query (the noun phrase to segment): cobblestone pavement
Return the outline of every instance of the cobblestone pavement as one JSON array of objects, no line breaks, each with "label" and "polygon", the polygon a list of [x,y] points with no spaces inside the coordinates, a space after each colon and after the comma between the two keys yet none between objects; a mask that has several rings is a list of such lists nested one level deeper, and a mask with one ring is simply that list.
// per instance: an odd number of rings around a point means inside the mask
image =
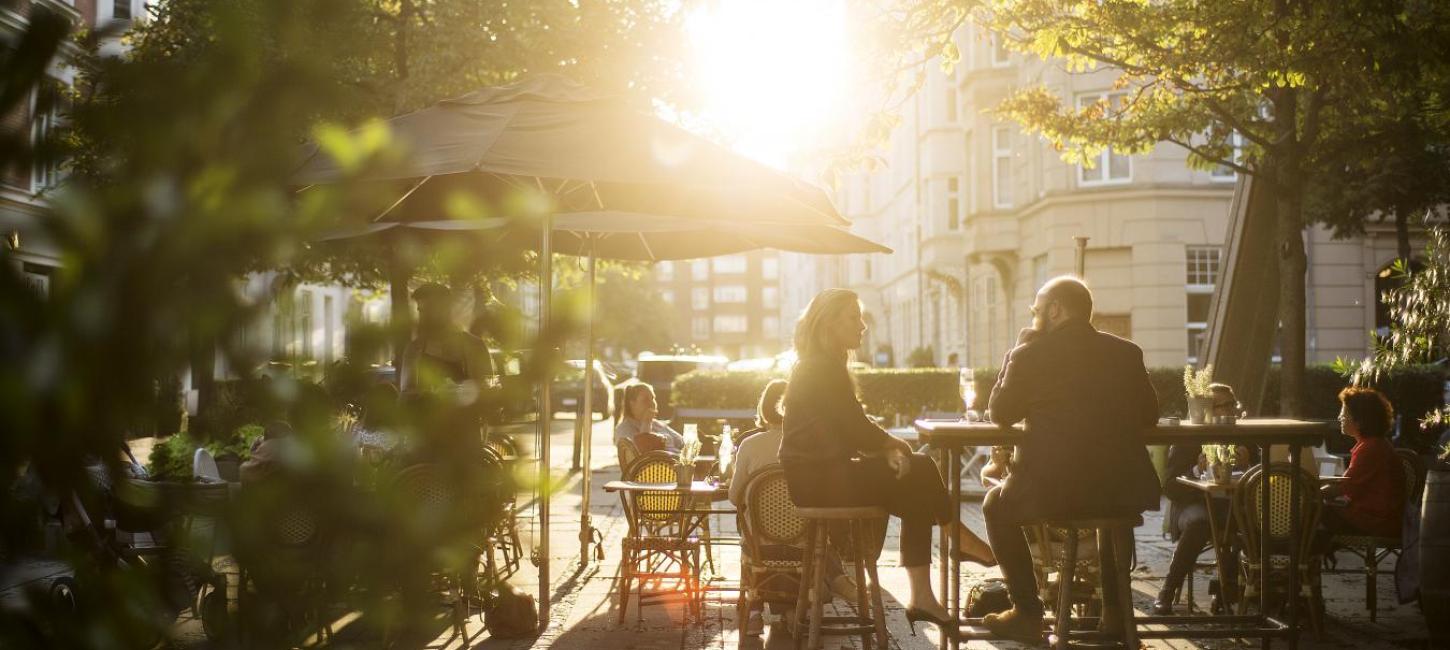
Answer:
[{"label": "cobblestone pavement", "polygon": [[[707,598],[702,622],[686,624],[682,606],[678,603],[631,607],[624,624],[617,624],[616,598],[613,591],[626,526],[617,496],[602,492],[602,484],[619,476],[608,428],[602,422],[595,426],[591,516],[604,538],[605,560],[581,567],[579,560],[579,473],[570,474],[552,508],[551,557],[554,599],[549,626],[539,638],[523,640],[490,639],[478,617],[469,618],[467,640],[442,634],[426,648],[475,647],[496,650],[552,649],[561,650],[680,650],[739,648],[765,650],[791,648],[793,641],[781,625],[773,624],[761,637],[742,636],[735,625],[735,591],[714,591]],[[1323,576],[1328,616],[1324,640],[1303,636],[1301,648],[1419,649],[1428,647],[1426,628],[1417,606],[1395,603],[1392,559],[1381,565],[1378,622],[1370,623],[1364,603],[1364,579],[1359,562],[1345,554],[1338,565],[1344,573]],[[909,633],[903,611],[907,584],[897,556],[898,530],[893,526],[880,564],[892,648],[923,650],[938,647],[938,632],[930,626],[917,628],[918,637]],[[1134,575],[1134,600],[1139,612],[1146,611],[1159,587],[1173,547],[1160,532],[1163,523],[1157,513],[1150,513],[1136,533],[1139,566]],[[382,644],[350,623],[356,616],[340,615],[332,644],[342,647],[373,648]],[[26,581],[39,580],[64,569],[38,563],[13,570],[0,585],[0,601]],[[181,648],[209,648],[198,621],[185,619],[177,622],[172,645]],[[1258,647],[1259,642],[1219,641],[1154,641],[1145,643],[1148,648],[1203,649]],[[738,547],[716,548],[715,565],[732,581],[738,574]],[[556,431],[553,441],[556,465],[568,465],[571,421]],[[982,579],[1000,576],[998,570],[965,565],[964,588]],[[537,594],[537,575],[527,563],[524,570],[511,581],[525,591]],[[1202,569],[1196,581],[1198,607],[1207,607],[1209,569]],[[981,533],[980,507],[968,502],[961,511],[969,526]],[[531,543],[538,527],[531,509],[522,524],[526,544]],[[965,648],[1018,648],[1018,644],[1007,642],[971,642]],[[857,639],[829,639],[828,648],[859,647]],[[716,528],[733,533],[733,517],[717,517]],[[723,589],[732,583],[722,580],[715,585]]]}]

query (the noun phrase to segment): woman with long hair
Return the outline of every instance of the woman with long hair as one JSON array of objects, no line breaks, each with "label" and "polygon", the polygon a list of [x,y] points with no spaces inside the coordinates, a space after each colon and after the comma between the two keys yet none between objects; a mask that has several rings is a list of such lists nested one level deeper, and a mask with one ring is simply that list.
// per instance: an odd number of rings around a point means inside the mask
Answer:
[{"label": "woman with long hair", "polygon": [[[934,461],[888,433],[866,416],[847,366],[851,353],[860,347],[866,328],[858,295],[845,289],[828,289],[815,296],[796,325],[794,344],[799,359],[791,374],[785,398],[783,437],[779,453],[793,502],[802,507],[880,506],[901,520],[901,561],[909,576],[910,592],[907,615],[911,625],[920,620],[935,623],[949,636],[957,632],[946,609],[935,596],[929,583],[932,525],[945,525],[952,520],[952,504]],[[991,566],[996,564],[989,545],[958,522],[955,529],[961,559]]]}]

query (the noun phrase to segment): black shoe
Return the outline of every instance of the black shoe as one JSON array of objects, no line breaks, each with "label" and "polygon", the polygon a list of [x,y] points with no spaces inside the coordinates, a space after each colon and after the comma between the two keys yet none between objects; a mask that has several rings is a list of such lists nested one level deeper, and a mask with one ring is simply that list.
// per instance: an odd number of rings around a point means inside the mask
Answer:
[{"label": "black shoe", "polygon": [[946,638],[955,641],[961,632],[955,621],[940,618],[924,610],[913,608],[908,608],[905,613],[909,624],[909,628],[912,636],[916,636],[915,627],[916,622],[926,622],[936,625]]},{"label": "black shoe", "polygon": [[1153,603],[1151,607],[1150,613],[1155,616],[1170,616],[1174,614],[1173,605],[1173,596],[1170,594],[1164,594],[1160,593]]}]

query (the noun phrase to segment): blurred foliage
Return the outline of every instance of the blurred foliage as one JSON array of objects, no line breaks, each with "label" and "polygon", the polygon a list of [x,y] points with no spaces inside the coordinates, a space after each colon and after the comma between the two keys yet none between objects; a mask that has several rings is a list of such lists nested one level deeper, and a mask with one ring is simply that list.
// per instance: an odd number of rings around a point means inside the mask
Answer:
[{"label": "blurred foliage", "polygon": [[201,448],[207,449],[215,459],[228,455],[242,462],[250,457],[253,444],[262,437],[264,428],[256,423],[239,427],[224,439],[202,442],[187,433],[177,433],[157,442],[153,445],[146,467],[149,478],[156,480],[185,482],[193,479],[193,464],[195,452]]},{"label": "blurred foliage", "polygon": [[[643,351],[668,349],[673,339],[676,325],[676,308],[664,301],[653,279],[651,266],[640,263],[601,261],[598,265],[594,332],[597,343],[596,355],[606,347],[614,347],[618,358],[631,358]],[[567,303],[583,306],[584,276],[577,279],[563,278]],[[571,358],[583,358],[584,350],[581,340],[570,351]],[[581,313],[576,316],[582,322],[586,314]],[[676,301],[688,298],[676,296]],[[560,267],[575,266],[567,263]]]},{"label": "blurred foliage", "polygon": [[916,347],[908,354],[905,362],[908,367],[915,368],[927,368],[935,366],[935,353],[932,346]]},{"label": "blurred foliage", "polygon": [[[1403,259],[1396,261],[1390,271],[1402,284],[1385,292],[1383,298],[1390,308],[1390,329],[1387,336],[1374,336],[1371,354],[1356,364],[1342,363],[1340,369],[1357,384],[1375,384],[1386,376],[1393,376],[1416,364],[1437,363],[1442,369],[1450,355],[1450,228],[1435,224],[1427,230],[1427,240],[1419,270],[1413,272]],[[1409,411],[1407,415],[1425,418],[1427,425],[1441,423],[1450,417],[1450,405],[1444,404],[1443,398]]]},{"label": "blurred foliage", "polygon": [[[390,188],[347,181],[297,195],[289,177],[302,142],[315,139],[356,174],[398,159],[387,133],[365,128],[355,137],[338,135],[364,117],[391,114],[398,96],[407,107],[433,100],[426,85],[445,95],[501,77],[510,63],[492,47],[608,74],[613,48],[600,45],[595,60],[568,49],[607,40],[598,23],[561,25],[555,47],[527,47],[555,29],[530,14],[544,3],[450,4],[509,12],[491,25],[520,25],[509,44],[479,37],[441,3],[426,3],[416,25],[459,31],[415,34],[422,47],[464,47],[425,76],[432,54],[418,56],[406,91],[368,96],[389,73],[373,33],[400,4],[329,0],[171,0],[158,5],[155,26],[129,35],[133,57],[102,57],[98,34],[84,36],[72,62],[79,74],[61,143],[0,147],[0,167],[53,161],[60,152],[73,156],[69,180],[47,194],[51,211],[26,238],[52,243],[62,256],[46,297],[31,291],[9,249],[0,250],[0,410],[6,413],[5,435],[0,437],[0,473],[24,479],[0,501],[4,561],[34,548],[13,542],[50,516],[34,505],[48,496],[61,503],[59,558],[74,567],[79,609],[61,607],[38,582],[0,613],[0,647],[150,647],[169,633],[178,612],[191,604],[198,582],[217,578],[198,557],[182,523],[212,503],[202,485],[146,480],[121,461],[123,445],[134,435],[174,432],[176,382],[198,349],[208,356],[214,347],[243,378],[221,385],[215,407],[158,446],[160,478],[189,476],[190,452],[201,444],[220,454],[248,449],[264,417],[285,418],[293,429],[267,478],[221,512],[236,557],[267,605],[241,614],[254,632],[251,648],[297,644],[318,623],[307,605],[322,587],[328,606],[361,613],[360,628],[427,635],[438,608],[431,576],[468,571],[484,518],[495,516],[506,471],[446,446],[469,418],[496,406],[501,397],[485,391],[471,406],[429,395],[400,406],[396,396],[354,387],[336,394],[287,372],[266,380],[245,375],[259,360],[238,342],[263,307],[240,291],[240,279],[253,270],[307,268],[310,241],[343,218],[376,209]],[[31,95],[65,38],[68,21],[35,4],[28,30],[12,49],[0,49],[0,114]],[[392,410],[388,431],[408,443],[377,471],[359,472],[355,443],[336,427],[345,402],[374,415]],[[520,254],[470,242],[465,248],[429,252],[423,275],[470,278],[480,260],[520,259]],[[420,508],[417,475],[400,471],[405,464],[436,461],[423,469],[469,508]],[[548,5],[561,13],[606,11],[644,24],[650,3],[559,3]],[[143,526],[162,544],[158,553],[139,558],[107,520]],[[498,77],[464,75],[446,89],[442,81],[467,62],[497,66]],[[278,548],[280,528],[308,521],[306,544]],[[562,320],[544,340],[519,343],[550,351],[573,330]],[[376,358],[381,337],[348,342],[357,359]],[[531,365],[519,381],[533,384],[549,366]]]}]

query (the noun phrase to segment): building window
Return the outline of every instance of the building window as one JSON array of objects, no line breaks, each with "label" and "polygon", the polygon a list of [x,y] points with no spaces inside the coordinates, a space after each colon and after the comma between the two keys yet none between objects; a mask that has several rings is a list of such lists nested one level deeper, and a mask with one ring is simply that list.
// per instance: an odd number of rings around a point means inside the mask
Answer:
[{"label": "building window", "polygon": [[[54,137],[62,119],[64,95],[59,81],[48,78],[41,86],[37,94],[36,108],[38,112],[34,116],[32,123],[32,144],[39,149]],[[55,186],[63,177],[61,162],[52,155],[45,160],[36,160],[32,169],[32,192],[38,192]],[[46,110],[40,111],[43,106]]]},{"label": "building window", "polygon": [[133,16],[132,11],[131,0],[114,0],[113,7],[113,18],[117,20],[130,20]]},{"label": "building window", "polygon": [[296,297],[293,291],[289,289],[279,292],[273,310],[272,352],[274,358],[279,359],[291,356],[295,352],[293,347],[296,337],[296,330],[294,318],[296,310]]},{"label": "building window", "polygon": [[50,294],[51,278],[53,269],[39,265],[26,262],[22,264],[22,277],[23,284],[42,298],[48,298]]},{"label": "building window", "polygon": [[661,281],[672,281],[675,273],[674,263],[669,261],[664,261],[656,264],[656,278]]},{"label": "building window", "polygon": [[1005,39],[995,32],[990,35],[991,61],[992,67],[997,68],[1008,67],[1011,63],[1011,51],[1005,47]]},{"label": "building window", "polygon": [[714,301],[717,303],[745,303],[748,299],[748,292],[746,287],[742,285],[719,285],[714,288]]},{"label": "building window", "polygon": [[709,262],[702,259],[700,260],[695,260],[691,262],[691,276],[694,281],[704,281],[709,279]]},{"label": "building window", "polygon": [[[1130,182],[1132,169],[1130,156],[1116,152],[1110,147],[1106,147],[1091,160],[1092,168],[1085,164],[1078,167],[1078,184],[1086,186]],[[1120,107],[1126,93],[1092,93],[1078,96],[1077,104],[1080,110],[1103,103],[1098,109],[1105,113]]]},{"label": "building window", "polygon": [[1012,208],[1012,179],[1011,174],[1012,152],[1012,135],[1011,128],[1006,126],[993,127],[992,136],[992,142],[993,164],[992,168],[993,182],[993,203],[995,208]]},{"label": "building window", "polygon": [[761,291],[761,307],[767,309],[777,309],[779,305],[779,290],[775,287],[763,287]]},{"label": "building window", "polygon": [[692,335],[694,339],[699,340],[709,339],[710,335],[710,317],[698,316],[692,319]]},{"label": "building window", "polygon": [[779,273],[779,260],[775,257],[766,257],[762,259],[761,273],[763,278],[769,280],[777,278]]},{"label": "building window", "polygon": [[765,316],[762,320],[762,324],[763,336],[773,338],[779,337],[780,333],[780,319],[776,316]]},{"label": "building window", "polygon": [[1033,272],[1034,290],[1043,287],[1046,283],[1048,279],[1048,256],[1045,254],[1033,257],[1032,268]]},{"label": "building window", "polygon": [[702,287],[697,287],[692,289],[692,308],[696,310],[707,310],[710,306],[710,302],[709,289]]},{"label": "building window", "polygon": [[1219,275],[1221,248],[1208,246],[1193,246],[1186,249],[1186,313],[1185,317],[1186,339],[1186,358],[1188,363],[1196,363],[1206,335],[1213,292]]},{"label": "building window", "polygon": [[[1235,163],[1241,163],[1243,159],[1243,144],[1244,140],[1241,134],[1235,131],[1230,134],[1229,138],[1229,142],[1232,148],[1230,159]],[[1216,166],[1210,173],[1210,179],[1217,181],[1234,181],[1237,177],[1237,172],[1231,167],[1221,164]]]},{"label": "building window", "polygon": [[305,359],[311,359],[315,358],[313,306],[313,296],[312,291],[299,291],[297,308],[298,320],[298,330],[301,336],[301,357]]},{"label": "building window", "polygon": [[1221,249],[1215,246],[1192,246],[1187,248],[1186,269],[1186,284],[1190,286],[1206,287],[1211,291],[1217,281],[1219,273]]},{"label": "building window", "polygon": [[748,267],[748,261],[746,257],[737,255],[730,255],[712,258],[711,263],[713,272],[717,273],[745,273]]},{"label": "building window", "polygon": [[960,229],[962,219],[961,180],[956,177],[947,178],[947,226],[949,231],[955,231]]},{"label": "building window", "polygon": [[667,304],[673,305],[675,301],[675,294],[673,290],[663,290],[660,295],[663,301]]},{"label": "building window", "polygon": [[748,331],[748,318],[744,315],[718,315],[714,317],[713,325],[715,333],[733,334],[744,333]]},{"label": "building window", "polygon": [[[958,93],[956,89],[950,87],[946,89],[944,101],[944,115],[946,123],[955,123],[959,121]],[[953,83],[950,79],[946,83]]]}]

